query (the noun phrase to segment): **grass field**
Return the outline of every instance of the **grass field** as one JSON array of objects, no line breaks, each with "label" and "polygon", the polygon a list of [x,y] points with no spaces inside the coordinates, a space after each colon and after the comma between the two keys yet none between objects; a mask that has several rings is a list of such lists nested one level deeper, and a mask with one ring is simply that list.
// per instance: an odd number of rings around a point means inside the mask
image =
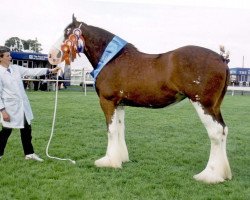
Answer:
[{"label": "grass field", "polygon": [[188,100],[167,108],[157,110],[126,107],[126,139],[131,161],[123,165],[123,169],[114,169],[98,168],[94,167],[94,161],[105,154],[107,142],[107,136],[104,116],[99,105],[98,98],[94,92],[88,92],[86,97],[82,92],[75,90],[60,90],[59,95],[57,116],[55,132],[49,151],[50,155],[65,158],[70,158],[76,160],[76,166],[69,162],[53,160],[46,157],[45,151],[50,134],[54,105],[54,92],[28,92],[35,118],[33,122],[33,143],[36,153],[46,160],[42,163],[24,160],[20,138],[19,131],[14,130],[8,142],[4,156],[0,162],[0,199],[9,200],[19,199],[64,200],[72,199],[101,200],[105,199],[112,200],[160,200],[165,199],[170,200],[174,199],[179,200],[187,199],[196,200],[246,200],[250,199],[250,142],[250,96],[226,96],[222,108],[225,121],[229,127],[228,146],[228,155],[233,175],[233,179],[224,183],[213,185],[209,185],[195,181],[192,176],[204,169],[208,160],[210,144],[207,134],[194,109]]}]

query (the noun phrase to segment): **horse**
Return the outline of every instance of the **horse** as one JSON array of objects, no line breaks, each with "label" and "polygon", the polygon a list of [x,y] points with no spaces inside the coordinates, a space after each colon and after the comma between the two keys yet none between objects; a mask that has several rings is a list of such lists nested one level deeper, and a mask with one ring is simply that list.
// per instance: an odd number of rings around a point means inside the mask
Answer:
[{"label": "horse", "polygon": [[[210,157],[204,170],[193,176],[195,180],[207,183],[219,183],[232,178],[231,170],[227,156],[226,147],[226,141],[228,133],[228,128],[225,123],[222,116],[220,107],[227,89],[229,78],[229,70],[228,66],[229,58],[222,49],[220,54],[206,48],[197,46],[184,46],[168,52],[159,54],[149,54],[141,52],[133,45],[120,38],[107,30],[77,21],[73,14],[72,21],[65,29],[61,47],[53,46],[49,54],[49,59],[51,63],[55,64],[62,61],[63,56],[67,65],[74,60],[79,52],[84,53],[94,69],[93,74],[95,81],[95,88],[99,98],[100,104],[105,116],[108,134],[108,141],[106,153],[103,157],[95,161],[95,165],[98,167],[122,168],[122,163],[129,161],[129,156],[125,138],[125,106],[131,106],[149,108],[162,108],[181,101],[187,97],[197,112],[199,117],[206,129],[211,142]],[[111,52],[115,49],[115,53]],[[102,68],[98,68],[101,64]]]}]

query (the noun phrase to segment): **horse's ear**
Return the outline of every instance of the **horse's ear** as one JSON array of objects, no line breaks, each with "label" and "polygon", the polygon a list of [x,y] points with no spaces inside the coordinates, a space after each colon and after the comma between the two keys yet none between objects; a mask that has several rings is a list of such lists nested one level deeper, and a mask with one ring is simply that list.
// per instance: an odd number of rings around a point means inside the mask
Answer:
[{"label": "horse's ear", "polygon": [[72,21],[73,23],[77,22],[76,18],[73,13],[72,17]]}]

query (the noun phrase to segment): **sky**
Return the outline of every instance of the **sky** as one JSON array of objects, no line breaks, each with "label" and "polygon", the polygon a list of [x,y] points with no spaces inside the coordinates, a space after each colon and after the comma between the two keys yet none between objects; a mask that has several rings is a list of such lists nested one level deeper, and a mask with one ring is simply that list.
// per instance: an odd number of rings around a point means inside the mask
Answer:
[{"label": "sky", "polygon": [[115,34],[136,46],[141,51],[147,53],[163,53],[187,45],[194,45],[206,47],[214,51],[219,52],[219,45],[224,45],[226,49],[230,52],[230,60],[229,67],[250,67],[250,0],[91,0],[13,0],[11,1],[1,1],[0,6],[0,24],[1,28],[0,41],[0,45],[4,45],[5,41],[11,37],[18,37],[24,40],[33,39],[37,38],[38,42],[42,44],[43,53],[47,53],[51,47],[63,33],[64,28],[72,21],[72,14],[74,13],[78,21],[82,21],[90,25],[97,26],[107,30]]}]

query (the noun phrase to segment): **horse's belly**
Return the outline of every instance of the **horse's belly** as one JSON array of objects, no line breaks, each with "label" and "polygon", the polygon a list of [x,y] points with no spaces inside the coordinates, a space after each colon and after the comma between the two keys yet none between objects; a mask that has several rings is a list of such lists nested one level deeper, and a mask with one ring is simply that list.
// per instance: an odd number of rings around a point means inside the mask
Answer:
[{"label": "horse's belly", "polygon": [[147,94],[131,95],[124,98],[121,102],[121,104],[129,106],[143,107],[152,108],[162,108],[172,104],[180,101],[185,98],[185,96],[178,93],[172,94],[162,95],[164,94],[158,94],[154,93],[156,94]]}]

